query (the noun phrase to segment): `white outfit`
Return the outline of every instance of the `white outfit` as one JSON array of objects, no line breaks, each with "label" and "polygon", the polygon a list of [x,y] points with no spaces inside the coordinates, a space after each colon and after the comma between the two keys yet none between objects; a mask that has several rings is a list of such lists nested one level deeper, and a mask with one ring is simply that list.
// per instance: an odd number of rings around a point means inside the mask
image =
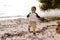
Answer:
[{"label": "white outfit", "polygon": [[35,13],[30,13],[29,17],[29,21],[37,21],[37,18]]}]

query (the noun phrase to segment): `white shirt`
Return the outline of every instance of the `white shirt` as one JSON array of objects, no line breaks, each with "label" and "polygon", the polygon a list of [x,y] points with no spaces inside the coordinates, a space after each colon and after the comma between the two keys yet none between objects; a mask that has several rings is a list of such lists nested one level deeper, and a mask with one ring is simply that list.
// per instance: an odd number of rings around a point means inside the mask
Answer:
[{"label": "white shirt", "polygon": [[29,17],[29,21],[37,21],[37,18],[35,13],[30,13]]}]

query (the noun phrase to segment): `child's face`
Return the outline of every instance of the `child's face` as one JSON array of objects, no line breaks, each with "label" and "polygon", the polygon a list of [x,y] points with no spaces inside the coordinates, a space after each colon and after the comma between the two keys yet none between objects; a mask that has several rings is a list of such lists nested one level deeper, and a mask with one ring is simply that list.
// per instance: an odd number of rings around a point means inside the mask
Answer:
[{"label": "child's face", "polygon": [[30,10],[34,13],[37,11],[35,10],[37,9],[33,8]]}]

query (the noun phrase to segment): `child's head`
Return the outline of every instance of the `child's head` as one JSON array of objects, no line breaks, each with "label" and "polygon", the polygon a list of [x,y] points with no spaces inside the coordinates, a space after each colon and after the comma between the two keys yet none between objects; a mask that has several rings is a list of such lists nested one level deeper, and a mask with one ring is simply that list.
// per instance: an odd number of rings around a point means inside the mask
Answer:
[{"label": "child's head", "polygon": [[36,7],[34,5],[31,9],[31,10],[34,14],[36,11]]}]

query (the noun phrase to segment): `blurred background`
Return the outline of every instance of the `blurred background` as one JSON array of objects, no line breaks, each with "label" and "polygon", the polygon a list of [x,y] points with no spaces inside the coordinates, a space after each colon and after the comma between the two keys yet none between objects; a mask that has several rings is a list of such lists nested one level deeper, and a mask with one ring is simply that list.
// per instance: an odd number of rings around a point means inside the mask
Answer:
[{"label": "blurred background", "polygon": [[[46,17],[46,16],[60,16],[60,9],[59,8],[60,7],[60,0],[0,0],[0,17],[6,17],[6,16],[23,16],[23,17],[26,17],[26,16],[28,13],[31,12],[31,8],[32,6],[36,6],[37,7],[37,11],[36,11],[41,17]],[[58,7],[59,6],[59,7]],[[58,8],[58,9],[57,8]]]}]

